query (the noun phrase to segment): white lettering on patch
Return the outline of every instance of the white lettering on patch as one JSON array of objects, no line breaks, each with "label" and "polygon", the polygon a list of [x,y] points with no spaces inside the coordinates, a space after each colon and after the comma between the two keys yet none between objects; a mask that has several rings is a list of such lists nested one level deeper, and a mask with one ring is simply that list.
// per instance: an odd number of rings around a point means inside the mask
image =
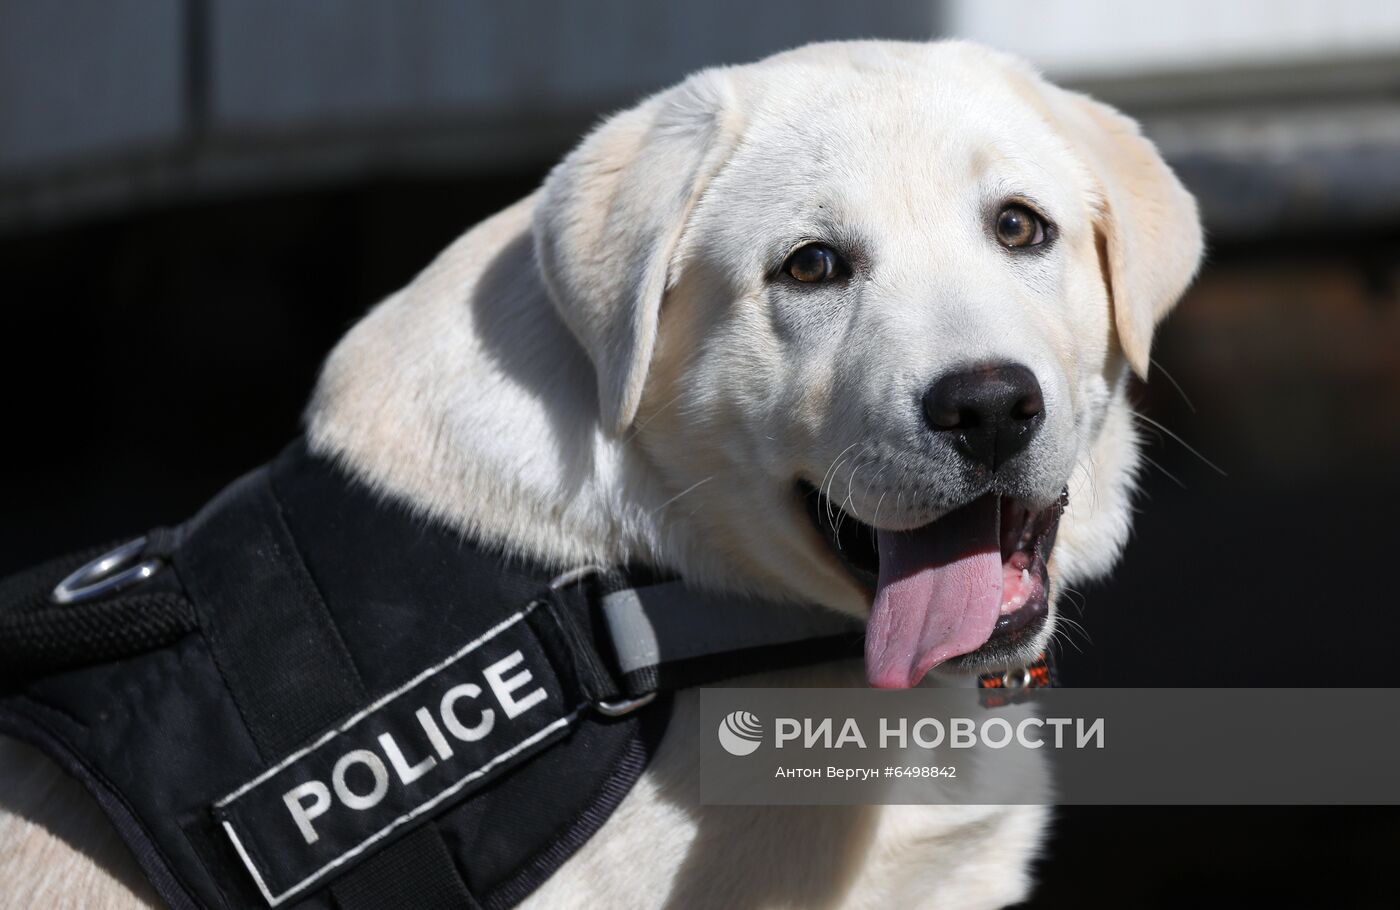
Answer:
[{"label": "white lettering on patch", "polygon": [[[484,633],[444,661],[424,671],[214,804],[218,820],[270,906],[276,907],[356,857],[400,827],[434,809],[477,780],[569,726],[578,716],[577,706],[562,702],[563,691],[551,699],[551,689],[558,681],[537,643],[524,619],[537,605],[533,604]],[[460,659],[505,633],[509,633],[476,668]],[[506,739],[501,748],[490,750],[493,736]],[[548,701],[550,712],[535,716]]]}]

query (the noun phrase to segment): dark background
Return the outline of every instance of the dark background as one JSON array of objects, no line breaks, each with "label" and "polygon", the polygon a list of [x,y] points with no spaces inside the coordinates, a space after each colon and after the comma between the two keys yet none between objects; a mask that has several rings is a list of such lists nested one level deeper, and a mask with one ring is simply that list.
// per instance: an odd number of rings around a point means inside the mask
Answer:
[{"label": "dark background", "polygon": [[[208,51],[221,4],[176,4],[181,121],[194,139],[35,158],[6,172],[0,153],[0,401],[5,429],[0,494],[0,575],[64,551],[180,521],[239,472],[262,462],[293,436],[319,364],[338,337],[377,300],[401,286],[465,228],[530,191],[591,116],[634,95],[622,81],[571,105],[555,93],[531,110],[550,127],[527,130],[489,112],[355,115],[354,105],[309,129],[222,127]],[[1217,154],[1178,140],[1173,162],[1201,198],[1214,239],[1203,275],[1158,337],[1153,380],[1135,391],[1143,413],[1171,432],[1145,427],[1148,457],[1134,538],[1114,579],[1072,594],[1067,614],[1081,624],[1058,651],[1063,682],[1079,686],[1393,686],[1397,610],[1393,578],[1400,427],[1400,207],[1376,188],[1400,173],[1396,149],[1360,140],[1261,167],[1245,153]],[[1340,906],[1394,906],[1382,878],[1400,847],[1400,811],[1388,808],[1203,808],[1065,808],[1041,865],[1034,907],[1223,903]],[[1129,104],[1149,126],[1177,117],[1289,111],[1308,102],[1310,77],[1294,69],[1268,96]],[[49,90],[0,67],[0,123],[44,130],[3,102]],[[1327,95],[1324,105],[1395,97],[1393,79]],[[703,48],[649,66],[669,79],[718,52]],[[0,2],[0,31],[35,18]],[[839,18],[823,26],[838,35],[871,33]],[[920,23],[900,20],[885,33],[917,31]],[[728,59],[747,60],[749,47],[726,48]],[[430,144],[438,134],[454,137],[444,151]],[[75,117],[84,113],[82,92],[69,105]]]}]

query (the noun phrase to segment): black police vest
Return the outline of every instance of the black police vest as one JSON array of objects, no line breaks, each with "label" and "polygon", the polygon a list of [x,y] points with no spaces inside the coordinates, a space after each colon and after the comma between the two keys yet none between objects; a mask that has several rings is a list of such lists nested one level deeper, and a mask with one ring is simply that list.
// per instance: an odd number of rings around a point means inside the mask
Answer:
[{"label": "black police vest", "polygon": [[636,571],[582,569],[562,574],[485,548],[356,482],[297,442],[273,462],[236,481],[186,524],[118,547],[58,559],[0,583],[0,730],[38,746],[86,786],[119,831],[161,897],[173,907],[508,907],[523,899],[598,830],[641,774],[669,721],[669,691],[748,673],[860,654],[860,628],[826,611],[705,597],[677,581]]}]

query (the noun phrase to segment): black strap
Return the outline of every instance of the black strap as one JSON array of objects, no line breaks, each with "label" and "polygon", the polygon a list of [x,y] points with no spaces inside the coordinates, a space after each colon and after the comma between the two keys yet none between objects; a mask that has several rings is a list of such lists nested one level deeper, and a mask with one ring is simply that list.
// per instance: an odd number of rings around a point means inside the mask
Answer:
[{"label": "black strap", "polygon": [[621,695],[635,699],[648,693],[678,690],[722,683],[744,676],[857,658],[863,654],[863,640],[858,632],[814,639],[735,650],[686,659],[662,662],[623,674]]},{"label": "black strap", "polygon": [[[285,522],[266,467],[244,476],[208,505],[191,524],[173,562],[191,595],[216,663],[264,760],[273,761],[365,704],[370,696]],[[332,893],[343,910],[365,907],[440,910],[475,906],[437,829],[427,824],[333,882]]]},{"label": "black strap", "polygon": [[863,656],[864,623],[822,608],[700,592],[675,579],[636,579],[624,571],[587,574],[551,588],[551,600],[558,614],[582,620],[587,629],[568,643],[576,663],[586,668],[594,689],[608,693],[602,699],[638,701],[651,694],[712,684],[746,675]]},{"label": "black strap", "polygon": [[211,502],[187,527],[186,540],[173,557],[175,569],[194,600],[204,634],[247,727],[264,759],[274,760],[368,701],[366,689],[285,525],[265,468],[242,477]]},{"label": "black strap", "polygon": [[396,908],[461,908],[475,910],[480,906],[472,897],[456,869],[445,843],[435,828],[428,826],[418,829],[375,855],[332,885],[332,891],[341,910],[392,910]]}]

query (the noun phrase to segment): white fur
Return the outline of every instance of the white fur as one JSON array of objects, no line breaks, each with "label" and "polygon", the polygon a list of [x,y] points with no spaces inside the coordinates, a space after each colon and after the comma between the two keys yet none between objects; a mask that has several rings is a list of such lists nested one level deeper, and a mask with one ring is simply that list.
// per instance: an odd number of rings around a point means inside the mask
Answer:
[{"label": "white fur", "polygon": [[[1051,566],[1056,589],[1108,571],[1127,537],[1137,445],[1124,392],[1130,366],[1145,373],[1152,329],[1191,278],[1202,246],[1194,205],[1147,141],[1117,112],[1049,85],[1017,60],[968,44],[853,43],[813,45],[744,67],[705,71],[604,123],[552,173],[541,191],[476,226],[354,328],[330,356],[308,415],[311,444],[385,491],[504,550],[559,566],[640,561],[674,568],[698,585],[811,602],[863,616],[870,604],[801,513],[793,481],[805,476],[865,522],[895,528],[923,525],[972,495],[973,481],[922,431],[912,397],[942,371],[981,360],[1015,360],[1033,367],[1044,389],[1048,415],[1025,470],[1002,493],[1045,505],[1068,483],[1072,495]],[[684,693],[659,757],[603,829],[528,901],[534,906],[761,907],[1000,906],[1023,898],[1047,813],[1038,807],[740,808],[701,806],[694,792],[694,693]],[[0,822],[0,875],[16,893],[53,895],[47,882],[67,881],[74,903],[119,905],[124,886],[11,814]],[[767,278],[792,248],[815,239],[848,243],[861,259],[859,275],[841,288],[801,289]],[[1060,237],[1044,254],[1011,258],[987,234],[988,212],[1008,196],[1032,198],[1059,225]],[[860,684],[859,668],[838,664],[801,675],[805,685]],[[754,683],[786,685],[793,677],[774,675]]]}]

